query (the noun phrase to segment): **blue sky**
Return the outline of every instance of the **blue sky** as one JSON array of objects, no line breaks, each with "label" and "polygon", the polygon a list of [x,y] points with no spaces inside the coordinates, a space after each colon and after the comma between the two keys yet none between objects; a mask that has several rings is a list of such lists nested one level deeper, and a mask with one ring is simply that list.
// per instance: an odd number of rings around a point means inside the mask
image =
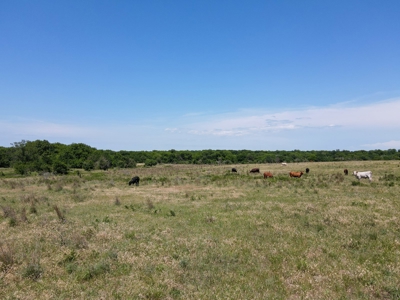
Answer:
[{"label": "blue sky", "polygon": [[207,1],[174,0],[144,1],[19,1],[0,1],[0,146],[23,140],[45,140],[67,144],[83,143],[99,149],[124,150],[167,150],[238,149],[261,150],[364,150],[400,148],[400,1],[337,0],[273,1]]}]

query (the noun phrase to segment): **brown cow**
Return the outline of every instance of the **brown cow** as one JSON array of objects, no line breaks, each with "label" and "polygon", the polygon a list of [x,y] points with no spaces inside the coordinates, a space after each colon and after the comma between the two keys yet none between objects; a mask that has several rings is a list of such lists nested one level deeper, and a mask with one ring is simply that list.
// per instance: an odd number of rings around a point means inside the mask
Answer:
[{"label": "brown cow", "polygon": [[258,168],[254,168],[249,171],[251,173],[260,173],[260,169]]},{"label": "brown cow", "polygon": [[265,177],[263,178],[273,178],[273,177],[272,173],[268,172],[264,172],[263,176]]},{"label": "brown cow", "polygon": [[291,172],[289,173],[290,177],[294,177],[299,178],[305,173],[302,172]]},{"label": "brown cow", "polygon": [[348,175],[348,169],[344,169],[344,174],[347,175]]}]

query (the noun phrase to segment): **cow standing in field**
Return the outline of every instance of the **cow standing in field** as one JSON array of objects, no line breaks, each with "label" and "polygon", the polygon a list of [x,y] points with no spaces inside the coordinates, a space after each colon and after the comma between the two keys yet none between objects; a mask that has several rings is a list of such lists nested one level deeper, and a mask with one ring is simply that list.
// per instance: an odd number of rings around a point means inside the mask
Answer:
[{"label": "cow standing in field", "polygon": [[308,174],[310,170],[309,168],[306,168],[306,173]]},{"label": "cow standing in field", "polygon": [[368,178],[371,183],[372,180],[372,172],[370,171],[366,171],[362,172],[354,171],[353,174],[359,181],[362,178]]},{"label": "cow standing in field", "polygon": [[289,173],[290,177],[300,178],[304,173],[302,172],[291,172]]},{"label": "cow standing in field", "polygon": [[234,173],[237,173],[237,169],[236,168],[232,168],[232,170],[230,170]]},{"label": "cow standing in field", "polygon": [[140,178],[138,176],[134,176],[129,182],[129,185],[136,184],[136,186],[140,186],[139,185]]},{"label": "cow standing in field", "polygon": [[272,173],[268,172],[264,172],[263,177],[264,175],[264,179],[267,178],[273,178],[273,177]]},{"label": "cow standing in field", "polygon": [[348,175],[348,169],[344,169],[344,174],[347,175]]},{"label": "cow standing in field", "polygon": [[258,168],[254,168],[249,171],[251,173],[260,173],[260,169]]},{"label": "cow standing in field", "polygon": [[282,162],[282,166],[287,166],[287,163],[286,162]]}]

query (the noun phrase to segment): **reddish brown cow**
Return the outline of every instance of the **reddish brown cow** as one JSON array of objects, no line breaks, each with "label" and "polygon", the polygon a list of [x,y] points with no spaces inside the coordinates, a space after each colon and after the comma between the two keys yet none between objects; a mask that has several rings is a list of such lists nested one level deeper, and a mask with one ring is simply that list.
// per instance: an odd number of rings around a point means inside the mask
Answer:
[{"label": "reddish brown cow", "polygon": [[273,177],[272,173],[268,172],[264,172],[263,176],[265,177],[263,178],[273,178]]},{"label": "reddish brown cow", "polygon": [[294,177],[299,178],[305,173],[302,172],[291,172],[289,173],[290,177]]},{"label": "reddish brown cow", "polygon": [[344,169],[344,174],[347,175],[348,175],[348,169]]},{"label": "reddish brown cow", "polygon": [[254,168],[249,171],[251,173],[260,173],[260,169],[258,168]]}]

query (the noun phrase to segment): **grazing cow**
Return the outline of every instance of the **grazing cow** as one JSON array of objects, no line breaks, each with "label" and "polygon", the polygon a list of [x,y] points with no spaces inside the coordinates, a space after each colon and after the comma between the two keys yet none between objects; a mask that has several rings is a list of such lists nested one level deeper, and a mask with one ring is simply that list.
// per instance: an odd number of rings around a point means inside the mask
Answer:
[{"label": "grazing cow", "polygon": [[137,187],[139,184],[140,178],[137,176],[135,176],[129,181],[129,185],[136,184]]},{"label": "grazing cow", "polygon": [[263,176],[265,177],[263,178],[273,178],[273,177],[272,173],[268,172],[264,172]]},{"label": "grazing cow", "polygon": [[260,169],[258,168],[254,168],[249,171],[251,173],[260,173]]},{"label": "grazing cow", "polygon": [[284,162],[283,161],[282,166],[287,166],[287,164],[288,163]]},{"label": "grazing cow", "polygon": [[348,175],[348,169],[344,169],[344,174],[347,175]]},{"label": "grazing cow", "polygon": [[231,171],[235,173],[237,173],[237,169],[236,168],[232,168],[232,170]]},{"label": "grazing cow", "polygon": [[306,173],[308,174],[310,170],[309,168],[306,168]]},{"label": "grazing cow", "polygon": [[289,173],[290,177],[300,178],[304,173],[302,172],[291,172]]},{"label": "grazing cow", "polygon": [[362,172],[354,171],[353,174],[359,181],[362,178],[368,178],[370,182],[371,180],[372,182],[372,172],[370,171],[366,171]]}]

